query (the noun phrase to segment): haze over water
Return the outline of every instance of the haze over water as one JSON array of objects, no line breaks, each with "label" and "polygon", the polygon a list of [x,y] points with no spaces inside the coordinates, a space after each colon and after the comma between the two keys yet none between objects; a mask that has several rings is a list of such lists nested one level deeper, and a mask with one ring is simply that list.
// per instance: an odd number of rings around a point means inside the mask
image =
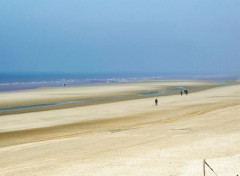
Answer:
[{"label": "haze over water", "polygon": [[118,74],[114,73],[110,74],[62,74],[64,73],[54,74],[49,73],[41,74],[26,73],[24,74],[15,74],[5,73],[0,75],[0,91],[5,91],[20,90],[37,88],[44,87],[64,86],[80,85],[97,84],[120,83],[134,82],[138,81],[155,80],[209,80],[220,81],[231,80],[236,79],[240,77],[239,75],[198,75],[184,74],[186,75],[180,74],[155,74],[151,73],[147,74],[146,73],[138,74],[133,74],[128,73],[122,74]]}]

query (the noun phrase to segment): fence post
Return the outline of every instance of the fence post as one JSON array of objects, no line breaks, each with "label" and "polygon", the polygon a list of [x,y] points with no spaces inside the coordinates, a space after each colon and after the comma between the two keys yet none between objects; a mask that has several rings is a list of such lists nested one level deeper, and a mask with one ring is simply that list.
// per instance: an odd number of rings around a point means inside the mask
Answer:
[{"label": "fence post", "polygon": [[203,176],[205,176],[205,158],[203,161]]}]

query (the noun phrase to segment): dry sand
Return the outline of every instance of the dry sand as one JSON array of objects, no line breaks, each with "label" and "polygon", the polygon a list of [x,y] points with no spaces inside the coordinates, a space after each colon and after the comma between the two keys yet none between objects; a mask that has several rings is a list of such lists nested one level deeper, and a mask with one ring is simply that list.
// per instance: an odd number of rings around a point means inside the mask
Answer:
[{"label": "dry sand", "polygon": [[[173,86],[184,86],[190,88],[189,96],[172,95],[159,97],[159,105],[155,107],[153,98],[146,98],[127,100],[116,102],[101,103],[94,105],[66,108],[35,112],[30,112],[0,116],[0,175],[32,176],[53,175],[61,176],[66,175],[76,176],[83,175],[92,176],[99,175],[152,175],[182,175],[203,175],[202,164],[204,157],[218,175],[235,176],[240,173],[240,84],[219,86],[220,87],[211,88],[220,84],[208,82],[173,82],[137,83],[133,84],[90,86],[63,88],[50,88],[8,93],[1,93],[1,107],[6,107],[12,105],[29,104],[41,101],[48,102],[59,100],[66,100],[85,97],[94,97],[127,95],[146,90],[154,90]],[[214,175],[207,167],[205,175]],[[196,87],[205,87],[205,90],[197,91]],[[194,94],[190,90],[195,89]]]}]

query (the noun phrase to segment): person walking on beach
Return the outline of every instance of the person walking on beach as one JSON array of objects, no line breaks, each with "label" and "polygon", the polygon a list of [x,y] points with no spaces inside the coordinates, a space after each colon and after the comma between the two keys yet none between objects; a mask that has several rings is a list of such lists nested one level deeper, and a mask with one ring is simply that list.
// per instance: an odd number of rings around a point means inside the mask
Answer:
[{"label": "person walking on beach", "polygon": [[188,94],[188,90],[184,90],[184,92],[187,96]]},{"label": "person walking on beach", "polygon": [[155,99],[155,104],[157,107],[158,103],[158,99]]},{"label": "person walking on beach", "polygon": [[180,93],[181,95],[181,97],[183,93],[182,89]]}]

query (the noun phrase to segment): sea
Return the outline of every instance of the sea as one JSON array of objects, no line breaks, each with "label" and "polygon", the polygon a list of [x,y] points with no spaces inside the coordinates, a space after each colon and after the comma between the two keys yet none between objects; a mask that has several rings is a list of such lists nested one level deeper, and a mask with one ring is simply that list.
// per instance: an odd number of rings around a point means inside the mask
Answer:
[{"label": "sea", "polygon": [[206,75],[200,74],[196,75],[190,74],[180,74],[158,73],[101,73],[87,74],[65,73],[0,73],[0,92],[7,91],[16,91],[28,89],[32,89],[44,87],[69,86],[80,85],[106,84],[115,83],[123,83],[143,81],[150,80],[210,80],[219,81],[234,80],[239,78],[240,76],[236,74],[234,75]]}]

